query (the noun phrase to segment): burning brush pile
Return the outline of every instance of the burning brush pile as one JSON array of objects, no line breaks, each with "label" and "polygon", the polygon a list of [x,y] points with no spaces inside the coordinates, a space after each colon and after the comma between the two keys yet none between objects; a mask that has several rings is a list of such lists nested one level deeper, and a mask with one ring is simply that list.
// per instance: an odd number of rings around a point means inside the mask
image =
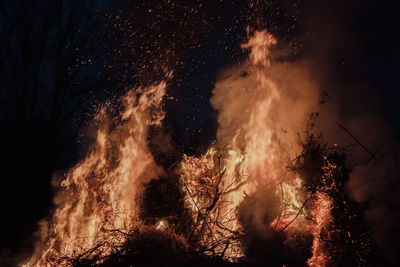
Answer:
[{"label": "burning brush pile", "polygon": [[145,88],[136,88],[128,92],[121,101],[118,110],[107,104],[96,114],[97,135],[95,143],[85,158],[53,184],[59,190],[54,200],[55,206],[48,217],[40,222],[36,252],[23,266],[243,266],[367,266],[374,254],[371,229],[365,225],[363,217],[366,207],[349,199],[344,190],[351,171],[346,166],[346,150],[323,142],[315,129],[315,123],[318,119],[319,92],[303,63],[282,63],[274,59],[282,53],[275,38],[265,31],[255,31],[241,48],[249,52],[248,60],[223,71],[215,85],[210,103],[219,113],[217,139],[204,154],[184,155],[167,170],[157,165],[149,148],[150,130],[161,126],[165,115],[162,104],[172,73],[167,72],[165,80]]}]

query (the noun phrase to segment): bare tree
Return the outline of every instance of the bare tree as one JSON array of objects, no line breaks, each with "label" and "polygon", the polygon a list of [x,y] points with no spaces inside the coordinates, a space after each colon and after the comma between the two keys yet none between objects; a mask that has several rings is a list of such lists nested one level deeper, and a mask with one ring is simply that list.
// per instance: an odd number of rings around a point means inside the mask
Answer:
[{"label": "bare tree", "polygon": [[63,148],[70,145],[67,140],[71,140],[78,131],[72,129],[73,119],[82,120],[82,108],[91,89],[85,82],[91,73],[91,63],[90,56],[94,50],[88,34],[88,27],[95,3],[90,0],[49,1],[41,0],[5,0],[0,2],[0,99],[1,165],[3,179],[0,192],[3,211],[8,220],[0,243],[0,247],[15,248],[34,230],[35,222],[46,214],[51,204],[50,178],[52,173],[60,164]]},{"label": "bare tree", "polygon": [[[64,117],[72,111],[66,104],[72,105],[71,100],[76,100],[80,80],[84,79],[82,72],[88,62],[88,49],[81,49],[85,28],[90,12],[90,1],[42,1],[19,0],[15,1],[8,1],[3,5],[1,17],[3,24],[1,32],[4,37],[1,46],[2,59],[0,81],[2,97],[2,115],[7,115],[8,119],[29,120],[38,115],[44,116],[52,123]],[[85,93],[81,91],[81,95]]]}]

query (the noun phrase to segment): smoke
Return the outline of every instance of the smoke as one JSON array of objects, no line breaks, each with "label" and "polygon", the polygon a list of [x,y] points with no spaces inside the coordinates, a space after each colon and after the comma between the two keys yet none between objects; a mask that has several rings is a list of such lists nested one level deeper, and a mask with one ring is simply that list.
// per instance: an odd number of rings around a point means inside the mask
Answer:
[{"label": "smoke", "polygon": [[[311,74],[311,79],[320,94],[319,116],[314,129],[323,134],[323,142],[345,148],[347,153],[347,166],[350,170],[350,178],[346,185],[346,195],[353,200],[367,206],[364,221],[372,228],[374,240],[377,247],[376,261],[380,264],[397,266],[400,260],[398,254],[399,249],[400,199],[398,192],[399,167],[399,143],[393,128],[394,122],[387,119],[394,116],[386,113],[394,108],[386,106],[388,99],[384,100],[385,95],[395,95],[387,85],[395,81],[391,75],[390,62],[397,62],[386,50],[391,46],[395,47],[393,37],[388,35],[392,26],[386,12],[391,7],[387,1],[376,2],[372,1],[311,1],[303,4],[296,18],[297,23],[295,33],[291,36],[291,40],[296,40],[297,46],[291,46],[292,53],[300,55],[292,65],[298,66],[298,62],[307,58],[306,72]],[[383,63],[388,65],[372,66],[371,62]],[[374,57],[379,55],[382,60],[373,62]],[[336,122],[344,126],[349,132],[338,126]]]},{"label": "smoke", "polygon": [[[398,255],[400,239],[398,235],[400,222],[399,206],[400,202],[397,183],[399,175],[399,145],[394,132],[385,112],[383,84],[372,83],[366,64],[370,64],[366,58],[371,51],[367,51],[368,46],[376,46],[377,40],[369,39],[361,41],[366,35],[363,31],[371,31],[379,35],[386,30],[382,27],[391,27],[381,22],[381,28],[362,29],[362,20],[371,19],[371,10],[376,10],[375,17],[379,12],[380,6],[370,1],[361,4],[356,1],[352,3],[337,1],[328,1],[308,8],[304,14],[302,29],[304,34],[302,38],[312,61],[310,65],[312,71],[315,75],[322,92],[326,93],[325,104],[321,105],[318,126],[327,142],[349,148],[347,163],[351,171],[349,180],[346,186],[346,193],[352,199],[368,206],[365,216],[365,221],[373,228],[374,240],[378,248],[377,261],[381,264],[399,265],[399,259]],[[335,122],[339,122],[353,134],[357,141],[341,128],[337,126]],[[371,27],[376,27],[376,22],[366,24]],[[374,53],[384,53],[377,49]],[[377,47],[386,47],[381,45]]]},{"label": "smoke", "polygon": [[[251,49],[250,60],[229,68],[220,73],[212,93],[211,104],[219,113],[218,118],[217,143],[222,146],[244,155],[244,164],[252,182],[264,185],[277,177],[282,170],[280,166],[285,166],[284,162],[299,151],[299,134],[303,135],[309,114],[318,110],[319,91],[308,70],[306,60],[294,63],[275,61],[273,48],[276,41],[266,31],[256,31],[251,41],[242,47]],[[268,180],[264,178],[270,176]]]},{"label": "smoke", "polygon": [[[276,93],[275,98],[270,105],[272,105],[270,115],[257,122],[265,125],[271,123],[277,133],[280,137],[284,136],[288,144],[293,144],[298,143],[298,135],[304,132],[306,123],[309,115],[313,112],[318,111],[319,91],[317,84],[312,78],[307,65],[307,60],[300,62],[272,62],[265,74],[269,84],[262,88],[257,88],[260,86],[257,80],[257,75],[249,61],[236,66],[232,67],[220,73],[214,89],[211,101],[214,108],[219,112],[218,119],[219,127],[217,131],[217,138],[218,142],[224,145],[231,144],[236,137],[239,147],[241,142],[246,136],[249,131],[249,127],[251,116],[256,116],[260,112],[257,108],[268,107],[268,103],[264,102],[269,99],[272,94]],[[278,140],[281,139],[277,136],[273,136]]]},{"label": "smoke", "polygon": [[[233,162],[228,155],[224,160],[230,181],[246,180],[243,192],[237,193],[234,201],[237,205],[239,220],[246,233],[243,241],[245,253],[252,264],[262,265],[267,264],[281,266],[283,263],[297,265],[305,262],[310,255],[306,245],[300,248],[290,247],[297,242],[304,239],[306,244],[310,245],[310,235],[304,234],[304,228],[298,232],[294,242],[284,242],[288,232],[275,231],[277,227],[283,227],[300,210],[307,194],[302,190],[301,179],[287,172],[287,162],[297,156],[302,149],[301,144],[311,114],[317,112],[319,108],[320,93],[317,81],[313,79],[308,59],[294,61],[282,60],[287,50],[278,45],[275,38],[264,30],[252,33],[248,42],[242,45],[243,49],[249,50],[249,59],[239,64],[232,66],[220,72],[212,93],[211,104],[218,112],[217,145],[234,152],[230,155],[238,156]],[[302,228],[301,224],[294,227]]]},{"label": "smoke", "polygon": [[[400,221],[397,182],[399,175],[399,164],[398,145],[390,125],[385,116],[385,108],[381,92],[367,78],[363,68],[364,53],[355,19],[362,18],[372,4],[368,2],[361,5],[355,3],[345,4],[340,1],[327,1],[313,5],[304,5],[298,18],[298,29],[295,37],[302,48],[288,45],[285,50],[272,39],[264,43],[257,40],[257,31],[253,43],[246,44],[241,48],[251,48],[249,60],[227,68],[219,73],[211,101],[212,106],[218,111],[217,143],[244,155],[245,172],[251,184],[246,187],[246,193],[253,193],[262,188],[266,188],[283,173],[284,162],[298,154],[300,147],[299,140],[303,137],[309,114],[319,112],[314,130],[323,135],[322,141],[346,149],[347,155],[347,165],[351,172],[349,180],[346,185],[346,194],[350,199],[368,206],[364,218],[366,224],[372,227],[377,253],[375,260],[379,263],[396,265],[399,261],[397,253],[400,249],[398,236]],[[245,225],[260,225],[259,218],[269,218],[277,207],[269,202],[268,208],[241,209],[247,214],[253,212],[255,216],[242,216],[254,221]],[[347,131],[340,127],[336,123],[343,125]],[[299,55],[291,58],[290,53]],[[261,189],[266,195],[269,190]],[[255,231],[261,233],[266,231]]]}]

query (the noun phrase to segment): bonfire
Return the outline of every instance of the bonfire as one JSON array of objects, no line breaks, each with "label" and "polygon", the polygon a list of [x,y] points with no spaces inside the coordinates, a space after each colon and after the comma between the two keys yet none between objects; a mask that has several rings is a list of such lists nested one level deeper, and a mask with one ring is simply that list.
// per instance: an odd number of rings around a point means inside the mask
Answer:
[{"label": "bonfire", "polygon": [[[248,52],[248,59],[226,71],[214,88],[211,103],[219,113],[217,138],[204,153],[183,154],[180,159],[168,168],[159,167],[150,150],[148,138],[150,130],[161,126],[164,118],[163,100],[174,72],[166,71],[164,80],[147,87],[133,88],[119,102],[120,110],[113,110],[112,105],[105,105],[95,117],[98,128],[95,143],[84,159],[64,174],[54,201],[55,207],[48,217],[40,222],[39,238],[34,254],[22,266],[115,266],[119,264],[126,266],[209,266],[213,265],[244,266],[255,264],[273,266],[366,266],[371,256],[372,246],[370,231],[361,218],[366,208],[350,199],[344,194],[344,187],[349,178],[350,170],[346,166],[346,149],[325,143],[314,127],[319,115],[300,111],[309,111],[318,104],[318,92],[312,90],[307,93],[297,86],[308,73],[301,73],[286,84],[281,81],[282,70],[288,70],[283,75],[299,73],[297,66],[280,63],[274,56],[278,48],[276,38],[265,30],[253,31],[248,28],[249,40],[242,45],[242,49]],[[292,95],[308,100],[299,107]],[[297,107],[299,111],[289,111],[290,106]]]}]

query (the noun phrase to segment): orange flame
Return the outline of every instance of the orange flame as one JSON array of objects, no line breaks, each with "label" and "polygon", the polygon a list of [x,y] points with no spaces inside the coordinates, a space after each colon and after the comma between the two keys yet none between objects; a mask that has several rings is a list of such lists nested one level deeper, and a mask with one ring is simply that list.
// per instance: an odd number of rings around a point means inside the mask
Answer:
[{"label": "orange flame", "polygon": [[[214,88],[211,103],[219,113],[218,119],[219,127],[217,133],[217,148],[212,146],[205,155],[198,158],[185,156],[181,164],[181,177],[188,190],[187,205],[197,214],[207,206],[207,201],[201,199],[200,191],[205,190],[204,195],[214,195],[206,190],[207,186],[215,186],[221,174],[221,182],[217,184],[219,192],[225,192],[221,210],[226,214],[235,214],[246,193],[252,194],[259,189],[275,189],[268,192],[274,192],[281,203],[281,215],[271,223],[271,227],[281,231],[293,218],[302,217],[289,227],[299,231],[306,231],[306,223],[304,219],[307,215],[303,205],[308,197],[303,187],[301,178],[288,173],[286,169],[288,160],[300,151],[297,133],[303,131],[307,118],[306,113],[311,112],[318,102],[318,89],[311,81],[302,66],[273,62],[273,48],[277,41],[273,36],[265,31],[256,31],[247,43],[242,45],[242,49],[249,49],[249,60],[222,73]],[[230,233],[240,231],[241,227],[237,220],[231,219],[227,221],[214,216],[212,220],[217,220],[217,225],[222,225],[226,232]],[[231,245],[224,255],[228,259],[243,255],[240,248]],[[219,155],[218,163],[215,155]]]},{"label": "orange flame", "polygon": [[329,256],[326,252],[324,246],[325,242],[324,241],[323,235],[326,235],[325,239],[329,239],[329,232],[327,228],[331,224],[333,219],[331,213],[332,205],[332,199],[327,195],[321,192],[317,192],[315,201],[311,212],[315,221],[315,224],[311,225],[310,229],[314,237],[312,247],[312,256],[307,262],[309,266],[327,266]]},{"label": "orange flame", "polygon": [[[95,119],[100,123],[95,144],[88,156],[66,173],[65,178],[61,183],[61,188],[54,200],[56,207],[49,219],[41,221],[40,235],[41,239],[34,254],[25,266],[53,266],[57,263],[52,261],[54,256],[71,258],[79,255],[87,250],[99,245],[108,238],[112,238],[114,246],[124,241],[122,237],[110,235],[110,231],[117,229],[128,232],[133,225],[136,212],[136,206],[135,199],[142,183],[159,176],[163,171],[155,162],[147,146],[148,131],[150,126],[160,126],[164,116],[162,108],[162,101],[165,94],[166,82],[161,83],[145,88],[139,88],[129,91],[122,99],[123,108],[118,118],[110,120],[105,107],[97,114]],[[103,249],[102,254],[110,253],[109,249]],[[118,122],[117,127],[112,127],[112,122]]]}]

